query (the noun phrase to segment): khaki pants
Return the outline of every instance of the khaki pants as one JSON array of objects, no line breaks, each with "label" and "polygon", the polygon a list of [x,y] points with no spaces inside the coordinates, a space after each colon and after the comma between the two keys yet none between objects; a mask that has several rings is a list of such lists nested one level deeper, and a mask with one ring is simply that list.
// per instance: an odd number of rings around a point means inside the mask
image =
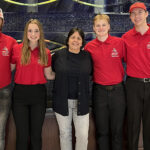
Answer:
[{"label": "khaki pants", "polygon": [[75,129],[76,143],[75,150],[87,150],[88,139],[89,121],[89,113],[85,115],[79,116],[77,114],[77,100],[68,100],[68,104],[69,114],[68,116],[63,116],[55,112],[57,120],[59,126],[60,136],[60,142],[61,150],[72,150],[72,119],[75,127]]}]

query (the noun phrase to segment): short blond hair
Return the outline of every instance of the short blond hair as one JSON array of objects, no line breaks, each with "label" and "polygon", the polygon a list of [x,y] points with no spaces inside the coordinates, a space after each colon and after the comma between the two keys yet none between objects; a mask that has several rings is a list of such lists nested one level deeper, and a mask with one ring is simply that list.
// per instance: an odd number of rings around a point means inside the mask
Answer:
[{"label": "short blond hair", "polygon": [[107,24],[110,24],[110,17],[108,15],[104,14],[99,14],[95,16],[93,20],[93,26],[95,23],[95,21],[100,20],[105,20],[109,23]]}]

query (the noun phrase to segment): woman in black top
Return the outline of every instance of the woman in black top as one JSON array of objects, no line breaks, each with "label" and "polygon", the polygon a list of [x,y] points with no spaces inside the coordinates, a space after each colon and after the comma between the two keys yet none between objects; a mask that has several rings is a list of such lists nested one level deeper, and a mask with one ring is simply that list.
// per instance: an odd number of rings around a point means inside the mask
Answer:
[{"label": "woman in black top", "polygon": [[60,140],[61,150],[72,150],[72,126],[71,124],[73,120],[75,126],[76,138],[76,150],[87,150],[88,139],[89,119],[89,81],[92,70],[92,64],[90,55],[88,52],[81,50],[84,45],[84,34],[82,30],[78,28],[72,28],[69,33],[66,42],[67,48],[57,52],[53,55],[52,60],[53,69],[56,74],[55,79],[53,93],[53,108],[55,112],[60,132]]}]

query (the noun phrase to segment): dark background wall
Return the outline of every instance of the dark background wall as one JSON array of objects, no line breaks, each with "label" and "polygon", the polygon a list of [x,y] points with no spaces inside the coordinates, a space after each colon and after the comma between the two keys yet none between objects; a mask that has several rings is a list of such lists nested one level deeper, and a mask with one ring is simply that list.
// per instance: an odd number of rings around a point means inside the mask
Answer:
[{"label": "dark background wall", "polygon": [[[32,7],[30,6],[25,6],[30,3],[32,4],[44,2],[49,0],[14,0],[14,2],[18,2],[25,5],[24,6],[10,3],[5,0],[0,0],[0,8],[2,8],[4,12],[5,20],[5,24],[3,30],[3,32],[7,34],[12,36],[18,40],[22,39],[24,27],[27,21],[32,18],[36,18],[40,20],[43,25],[44,30],[46,39],[57,42],[56,44],[52,42],[48,44],[49,48],[52,50],[56,48],[61,47],[61,44],[64,44],[66,35],[71,28],[76,26],[82,28],[86,34],[86,38],[87,42],[93,39],[95,35],[93,34],[92,27],[92,20],[94,16],[98,13],[105,13],[110,15],[111,21],[111,35],[121,36],[125,32],[133,27],[129,19],[128,12],[129,7],[132,3],[138,0],[81,0],[81,2],[87,2],[87,4],[93,4],[98,5],[95,7],[89,6],[78,2],[78,0],[57,0],[51,3],[46,4]],[[147,2],[150,0],[140,0],[141,2],[145,2],[149,10],[150,8],[150,3]],[[98,7],[101,6],[102,8]]]},{"label": "dark background wall", "polygon": [[[5,0],[0,0],[0,6],[3,10],[5,19],[5,23],[3,28],[3,32],[8,35],[13,36],[15,39],[20,40],[22,39],[24,27],[27,21],[32,18],[36,18],[40,20],[43,25],[44,30],[45,34],[45,38],[51,41],[46,44],[50,50],[54,51],[60,48],[64,45],[67,33],[73,27],[77,27],[82,28],[85,33],[87,42],[93,39],[95,36],[92,29],[92,20],[94,16],[98,13],[105,13],[109,15],[111,19],[111,30],[110,35],[120,36],[125,32],[132,28],[132,24],[130,21],[128,11],[131,4],[138,0],[82,0],[81,1],[77,0],[57,0],[51,3],[46,4],[42,5],[32,6],[25,6],[29,4],[36,4],[47,1],[49,0],[14,0],[14,2],[18,2],[23,5],[14,4],[10,3]],[[51,99],[51,93],[52,85],[52,81],[49,81],[47,87],[48,85],[48,99]],[[145,3],[149,11],[150,9],[150,4],[149,0],[139,0],[140,1]],[[90,6],[92,3],[97,7]],[[147,21],[149,22],[150,17]]]}]

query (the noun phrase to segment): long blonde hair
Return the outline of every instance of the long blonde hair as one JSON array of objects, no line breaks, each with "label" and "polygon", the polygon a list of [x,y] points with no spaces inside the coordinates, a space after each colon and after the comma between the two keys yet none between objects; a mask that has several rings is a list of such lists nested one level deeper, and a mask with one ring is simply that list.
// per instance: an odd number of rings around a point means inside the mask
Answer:
[{"label": "long blonde hair", "polygon": [[39,54],[40,64],[43,65],[47,65],[48,61],[48,57],[46,53],[46,45],[44,40],[44,36],[42,24],[36,19],[30,19],[26,24],[25,26],[23,40],[23,44],[21,56],[21,64],[24,65],[25,65],[30,63],[31,55],[31,51],[29,47],[29,41],[27,37],[28,28],[29,24],[36,24],[38,26],[40,33],[40,37],[38,41]]}]

